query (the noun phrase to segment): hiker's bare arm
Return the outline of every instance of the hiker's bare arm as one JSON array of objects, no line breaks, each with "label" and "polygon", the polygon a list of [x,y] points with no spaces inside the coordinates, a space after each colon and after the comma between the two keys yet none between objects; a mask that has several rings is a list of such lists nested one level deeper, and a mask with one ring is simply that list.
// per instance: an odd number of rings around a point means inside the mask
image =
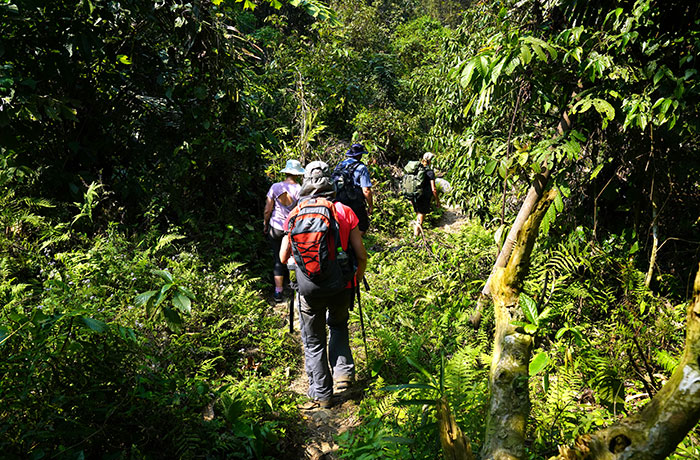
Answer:
[{"label": "hiker's bare arm", "polygon": [[283,264],[286,264],[291,255],[291,248],[289,243],[289,239],[288,235],[284,235],[282,240],[279,254],[280,260]]},{"label": "hiker's bare arm", "polygon": [[367,205],[367,209],[368,215],[371,215],[373,211],[373,200],[372,189],[369,187],[362,187],[362,191],[366,201]]},{"label": "hiker's bare arm", "polygon": [[440,204],[440,200],[437,192],[436,185],[434,180],[431,180],[430,183],[432,193],[434,198],[435,198],[438,209],[441,205]]},{"label": "hiker's bare arm", "polygon": [[355,274],[358,282],[360,282],[364,274],[366,268],[368,256],[362,241],[362,235],[358,227],[356,225],[351,231],[349,237],[350,246],[353,248],[357,261],[358,266]]},{"label": "hiker's bare arm", "polygon": [[269,221],[274,207],[274,203],[272,199],[269,197],[267,197],[265,206],[264,211],[264,232],[266,233],[268,229],[269,225]]}]

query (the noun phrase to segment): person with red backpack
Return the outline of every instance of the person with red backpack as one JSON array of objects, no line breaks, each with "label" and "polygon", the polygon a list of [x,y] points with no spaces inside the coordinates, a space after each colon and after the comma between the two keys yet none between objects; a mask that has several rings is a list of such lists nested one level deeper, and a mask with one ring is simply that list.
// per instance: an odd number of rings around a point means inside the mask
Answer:
[{"label": "person with red backpack", "polygon": [[[335,193],[329,167],[325,162],[313,161],[306,168],[298,205],[290,214],[285,227],[286,233],[281,243],[280,259],[286,261],[293,255],[295,265],[302,340],[304,349],[309,388],[307,394],[311,400],[301,409],[330,408],[332,403],[334,380],[338,390],[347,388],[354,378],[355,366],[349,343],[348,321],[356,284],[362,280],[367,262],[367,256],[359,226],[359,220],[351,208],[335,200]],[[326,324],[330,331],[327,339]]]},{"label": "person with red backpack", "polygon": [[352,145],[345,155],[347,158],[337,165],[332,175],[334,185],[336,192],[336,199],[351,208],[355,213],[359,220],[359,228],[363,236],[369,228],[369,218],[373,211],[373,202],[372,185],[369,171],[367,167],[361,160],[363,154],[368,153],[362,144],[357,143]]}]

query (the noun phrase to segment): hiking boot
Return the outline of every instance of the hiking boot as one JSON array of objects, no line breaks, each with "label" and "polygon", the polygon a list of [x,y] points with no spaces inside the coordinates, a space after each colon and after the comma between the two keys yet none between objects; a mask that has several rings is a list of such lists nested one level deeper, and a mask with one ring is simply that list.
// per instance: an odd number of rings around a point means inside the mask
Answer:
[{"label": "hiking boot", "polygon": [[274,292],[273,297],[275,302],[280,303],[283,301],[283,292]]},{"label": "hiking boot", "polygon": [[344,390],[349,389],[352,384],[353,381],[352,377],[348,376],[340,376],[342,377],[338,377],[335,381],[335,385],[337,390]]},{"label": "hiking boot", "polygon": [[332,407],[332,399],[312,399],[303,404],[298,406],[300,410],[305,411],[310,411],[318,409],[328,409]]}]

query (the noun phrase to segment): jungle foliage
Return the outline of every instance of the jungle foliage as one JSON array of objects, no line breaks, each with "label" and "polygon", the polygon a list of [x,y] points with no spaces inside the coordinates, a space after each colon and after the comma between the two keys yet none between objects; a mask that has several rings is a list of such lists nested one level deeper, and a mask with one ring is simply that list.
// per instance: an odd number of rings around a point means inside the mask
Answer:
[{"label": "jungle foliage", "polygon": [[[259,2],[215,0],[145,2],[0,0],[0,352],[0,449],[7,458],[296,458],[305,433],[290,385],[301,363],[299,346],[286,332],[285,320],[269,306],[269,252],[260,230],[264,195],[286,159],[339,161],[350,142],[363,141],[374,184],[376,209],[368,239],[370,292],[362,295],[370,352],[358,361],[366,391],[360,407],[361,424],[338,438],[343,458],[435,458],[440,451],[438,406],[445,400],[476,453],[482,445],[489,397],[488,379],[494,320],[489,310],[477,331],[468,322],[477,298],[533,174],[549,170],[558,195],[544,219],[519,304],[526,319],[519,326],[536,337],[526,384],[532,399],[527,448],[530,458],[547,458],[580,436],[638,410],[660,389],[678,363],[683,344],[685,312],[700,254],[699,103],[700,6],[673,0],[470,2],[416,0]],[[408,229],[413,210],[398,194],[399,169],[428,150],[436,153],[435,168],[453,187],[442,201],[461,209],[466,223],[454,231],[428,230],[425,240],[413,240]],[[677,459],[700,456],[697,428],[677,447]],[[429,228],[440,223],[440,210],[429,217]],[[360,320],[356,309],[350,318],[353,332]],[[353,349],[361,350],[361,335],[356,332]]]}]

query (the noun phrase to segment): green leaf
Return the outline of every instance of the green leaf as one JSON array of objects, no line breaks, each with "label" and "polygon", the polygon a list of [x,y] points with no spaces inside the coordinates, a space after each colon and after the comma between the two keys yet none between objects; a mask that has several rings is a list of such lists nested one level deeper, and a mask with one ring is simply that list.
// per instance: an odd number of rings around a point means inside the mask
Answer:
[{"label": "green leaf", "polygon": [[558,184],[558,189],[564,197],[569,197],[571,193],[571,190],[568,185],[564,184]]},{"label": "green leaf", "polygon": [[506,56],[500,60],[493,68],[491,75],[491,82],[495,84],[500,76],[501,72],[509,57],[510,56]]},{"label": "green leaf", "polygon": [[663,66],[658,69],[653,78],[653,84],[656,86],[663,76],[665,72],[664,68]]},{"label": "green leaf", "polygon": [[532,55],[529,49],[526,45],[522,45],[520,51],[520,59],[524,65],[528,65],[532,58]]},{"label": "green leaf", "polygon": [[604,166],[604,164],[600,164],[591,172],[590,176],[590,180],[593,180],[600,172]]},{"label": "green leaf", "polygon": [[196,301],[196,298],[194,294],[187,288],[183,286],[178,285],[177,290],[181,293],[188,297],[191,301]]},{"label": "green leaf", "polygon": [[496,244],[499,248],[502,246],[503,242],[505,228],[506,228],[504,224],[501,224],[494,234],[494,239]]},{"label": "green leaf", "polygon": [[506,75],[510,76],[516,69],[519,65],[520,65],[521,61],[519,57],[514,57],[516,58],[511,59],[506,67],[504,71]]},{"label": "green leaf", "polygon": [[418,370],[419,370],[437,389],[438,385],[434,377],[426,370],[415,361],[409,357],[406,357],[406,361],[411,365]]},{"label": "green leaf", "polygon": [[629,253],[630,255],[635,253],[639,251],[639,245],[637,241],[635,241],[631,247],[629,251]]},{"label": "green leaf", "polygon": [[538,323],[538,315],[536,301],[524,293],[521,293],[519,297],[519,303],[523,312],[530,323],[537,325]]},{"label": "green leaf", "polygon": [[139,294],[136,296],[134,301],[136,306],[138,307],[143,305],[157,293],[159,291],[152,290],[151,291],[147,291]]},{"label": "green leaf", "polygon": [[607,127],[607,121],[615,119],[615,110],[612,105],[603,99],[596,98],[591,102],[599,114],[603,116],[603,128]]},{"label": "green leaf", "polygon": [[532,48],[535,53],[537,56],[538,60],[547,62],[548,61],[548,57],[547,56],[543,51],[540,45],[536,43],[532,43]]},{"label": "green leaf", "polygon": [[555,336],[555,340],[559,340],[569,329],[567,326],[560,328],[557,332]]},{"label": "green leaf", "polygon": [[169,327],[175,331],[179,331],[183,322],[179,314],[176,310],[166,307],[162,309],[162,310],[167,323]]},{"label": "green leaf", "polygon": [[187,296],[182,294],[178,292],[174,295],[172,303],[174,307],[178,309],[184,313],[191,313],[191,301]]},{"label": "green leaf", "polygon": [[163,285],[158,295],[158,297],[155,303],[156,308],[158,306],[165,300],[167,292],[172,288],[173,284],[166,284],[164,285]]},{"label": "green leaf", "polygon": [[92,330],[99,333],[104,333],[107,326],[104,322],[89,317],[83,316],[81,318],[85,325]]},{"label": "green leaf", "polygon": [[488,59],[484,56],[480,56],[479,61],[479,70],[481,74],[481,75],[485,77],[488,73],[489,69],[490,68]]},{"label": "green leaf", "polygon": [[122,55],[118,55],[117,58],[118,62],[119,62],[125,65],[130,65],[133,63],[127,55],[120,54]]},{"label": "green leaf", "polygon": [[414,383],[410,383],[406,384],[394,385],[386,386],[379,389],[382,391],[397,391],[405,389],[417,389],[432,390],[436,390],[436,388],[432,386],[424,384]]},{"label": "green leaf", "polygon": [[403,437],[395,436],[386,436],[381,438],[383,442],[401,444],[414,444],[415,440]]},{"label": "green leaf", "polygon": [[419,399],[399,398],[394,404],[397,406],[415,406],[432,405],[436,405],[436,400],[432,399]]},{"label": "green leaf", "polygon": [[562,212],[564,205],[562,197],[562,193],[557,193],[555,196],[554,202],[555,206],[557,212]]},{"label": "green leaf", "polygon": [[536,325],[532,324],[527,324],[524,326],[524,330],[527,334],[531,335],[535,335],[538,329],[538,328]]},{"label": "green leaf", "polygon": [[470,84],[475,68],[475,60],[470,60],[465,66],[460,79],[460,83],[462,87],[466,88]]},{"label": "green leaf", "polygon": [[529,373],[530,377],[534,376],[545,368],[549,362],[549,358],[546,352],[540,352],[533,358],[529,365]]},{"label": "green leaf", "polygon": [[499,165],[498,169],[498,173],[500,177],[504,179],[507,177],[508,169],[506,165],[502,161]]},{"label": "green leaf", "polygon": [[168,272],[164,270],[153,270],[150,272],[160,277],[167,283],[173,283],[173,279],[172,275]]},{"label": "green leaf", "polygon": [[484,173],[487,175],[492,175],[498,163],[497,161],[492,159],[488,161],[484,169]]},{"label": "green leaf", "polygon": [[0,344],[4,343],[5,339],[9,336],[9,329],[3,326],[0,326]]}]

